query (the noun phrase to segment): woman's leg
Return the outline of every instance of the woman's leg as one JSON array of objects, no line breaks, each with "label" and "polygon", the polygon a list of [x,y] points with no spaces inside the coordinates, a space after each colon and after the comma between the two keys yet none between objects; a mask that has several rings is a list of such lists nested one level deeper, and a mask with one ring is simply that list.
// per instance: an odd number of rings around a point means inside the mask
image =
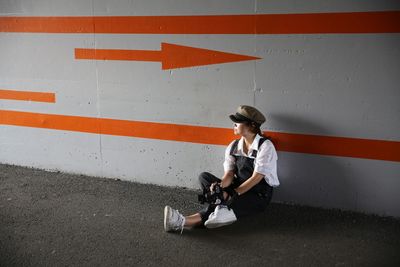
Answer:
[{"label": "woman's leg", "polygon": [[249,191],[240,196],[235,202],[233,202],[231,207],[238,219],[239,218],[254,214],[264,211],[268,205],[271,199],[272,195],[272,188],[270,188],[267,193],[262,196],[258,192]]},{"label": "woman's leg", "polygon": [[[165,207],[164,216],[164,227],[166,231],[173,231],[182,230],[184,226],[190,227],[203,224],[207,220],[209,215],[214,211],[215,205],[210,204],[203,210],[197,213],[188,216],[184,216],[177,211],[168,206]],[[220,182],[220,179],[213,175],[206,172],[200,173],[199,180],[200,184],[203,190],[208,190],[212,183],[216,182]]]},{"label": "woman's leg", "polygon": [[217,183],[221,182],[221,179],[218,178],[212,174],[208,172],[202,172],[199,176],[199,182],[202,190],[208,190],[212,183],[217,182]]},{"label": "woman's leg", "polygon": [[190,227],[197,226],[195,225],[200,225],[202,222],[202,218],[200,214],[201,213],[195,213],[195,214],[188,216],[185,217],[185,226]]},{"label": "woman's leg", "polygon": [[[192,227],[198,225],[204,224],[204,223],[208,218],[209,215],[214,211],[215,207],[215,205],[208,205],[206,208],[199,212],[188,216],[185,216],[185,222],[184,226],[188,227]],[[208,190],[212,183],[221,181],[220,179],[210,173],[206,172],[204,172],[199,175],[199,182],[202,189],[203,190]]]},{"label": "woman's leg", "polygon": [[[215,210],[216,205],[212,204],[209,204],[202,210],[200,212],[188,217],[192,217],[193,218],[189,218],[190,222],[195,222],[198,224],[204,224],[204,222],[208,220],[209,215]],[[210,188],[211,184],[217,182],[218,184],[222,180],[218,178],[212,174],[208,172],[204,172],[199,175],[199,180],[202,190],[207,190]],[[200,222],[199,219],[199,215],[200,217]]]}]

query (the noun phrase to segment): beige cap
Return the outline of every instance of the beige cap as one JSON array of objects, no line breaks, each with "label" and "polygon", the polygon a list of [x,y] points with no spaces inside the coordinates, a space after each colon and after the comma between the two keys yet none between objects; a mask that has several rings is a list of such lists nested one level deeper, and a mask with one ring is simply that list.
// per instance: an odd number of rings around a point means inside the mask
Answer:
[{"label": "beige cap", "polygon": [[236,114],[233,114],[229,116],[232,121],[237,123],[250,122],[254,122],[260,125],[266,121],[264,120],[266,120],[264,116],[260,111],[255,108],[251,106],[244,105],[240,105],[237,110]]}]

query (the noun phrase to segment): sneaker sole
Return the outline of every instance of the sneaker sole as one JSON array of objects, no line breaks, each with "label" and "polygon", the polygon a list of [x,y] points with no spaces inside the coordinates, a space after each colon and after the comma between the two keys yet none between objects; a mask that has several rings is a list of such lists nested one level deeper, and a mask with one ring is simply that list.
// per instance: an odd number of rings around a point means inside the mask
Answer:
[{"label": "sneaker sole", "polygon": [[167,218],[169,217],[170,213],[170,208],[169,206],[165,206],[164,211],[164,230],[168,232],[170,230],[167,230]]},{"label": "sneaker sole", "polygon": [[205,222],[205,226],[210,229],[216,228],[224,226],[229,225],[235,222],[236,220],[235,221],[225,222],[213,223],[207,224],[207,222]]}]

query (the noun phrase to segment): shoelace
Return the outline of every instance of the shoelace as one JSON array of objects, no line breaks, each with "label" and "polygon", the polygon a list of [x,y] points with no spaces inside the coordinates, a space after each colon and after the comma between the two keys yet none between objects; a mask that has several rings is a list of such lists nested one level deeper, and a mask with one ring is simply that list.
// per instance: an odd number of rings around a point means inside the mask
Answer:
[{"label": "shoelace", "polygon": [[183,232],[185,222],[185,218],[182,214],[181,215],[177,209],[176,212],[176,213],[178,217],[177,224],[177,230],[180,230],[180,234],[184,233]]}]

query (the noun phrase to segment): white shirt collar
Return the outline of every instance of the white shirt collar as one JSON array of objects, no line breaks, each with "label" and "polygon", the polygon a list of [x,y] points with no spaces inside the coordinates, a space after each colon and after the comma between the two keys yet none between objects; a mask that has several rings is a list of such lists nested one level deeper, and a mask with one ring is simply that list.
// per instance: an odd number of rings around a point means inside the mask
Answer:
[{"label": "white shirt collar", "polygon": [[[254,150],[258,151],[258,147],[259,141],[261,138],[262,137],[258,134],[256,134],[255,139],[254,139],[248,152],[248,155],[251,155]],[[238,153],[242,154],[244,155],[245,153],[243,152],[244,138],[245,137],[241,137],[240,141],[239,139],[237,150],[238,148]]]}]

